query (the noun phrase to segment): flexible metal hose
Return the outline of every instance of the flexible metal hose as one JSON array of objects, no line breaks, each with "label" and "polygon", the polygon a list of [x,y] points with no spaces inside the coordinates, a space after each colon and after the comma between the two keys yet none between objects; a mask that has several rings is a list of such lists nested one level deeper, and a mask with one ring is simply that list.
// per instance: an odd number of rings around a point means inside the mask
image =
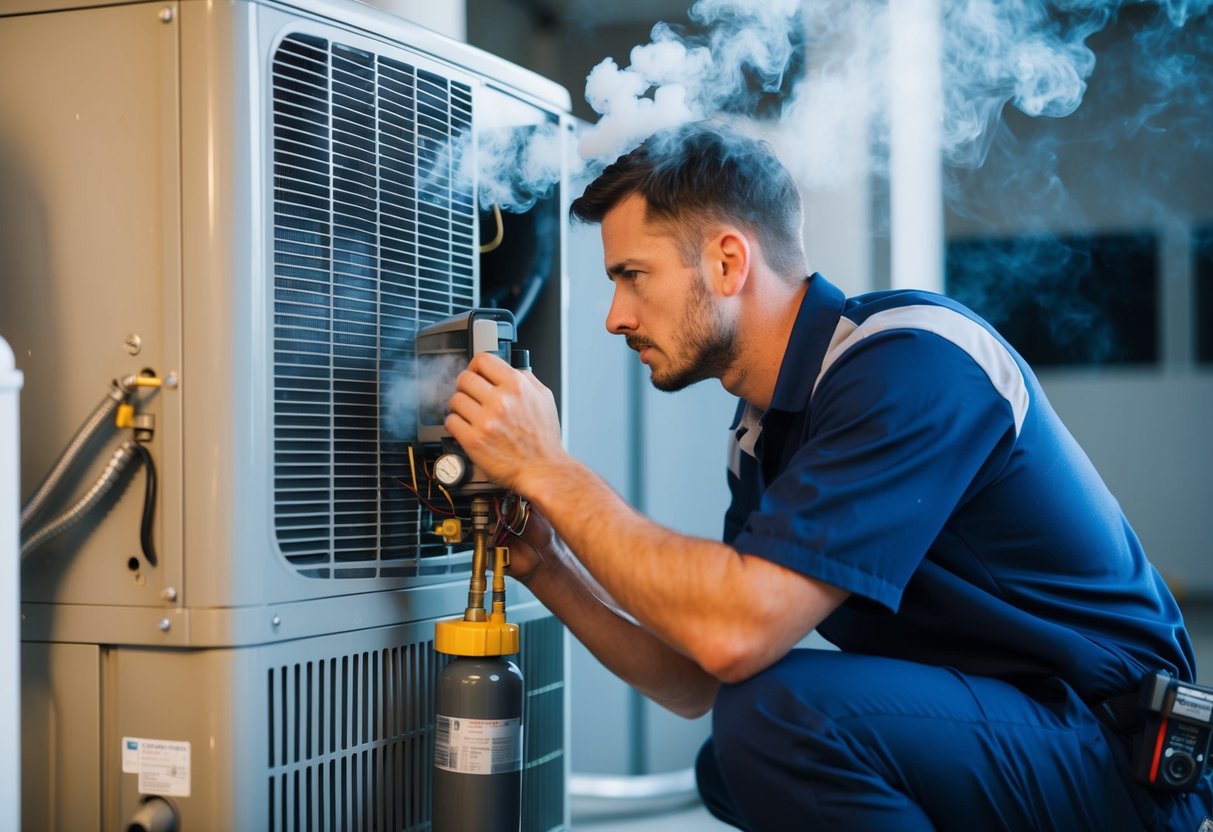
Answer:
[{"label": "flexible metal hose", "polygon": [[90,511],[109,491],[118,480],[131,461],[139,458],[139,454],[135,441],[127,440],[115,451],[102,474],[84,496],[73,506],[43,525],[31,534],[21,544],[21,558],[23,559],[47,541],[72,527]]},{"label": "flexible metal hose", "polygon": [[21,512],[21,528],[23,532],[42,509],[51,495],[58,487],[63,478],[74,465],[82,451],[92,439],[98,430],[110,419],[128,393],[119,382],[115,381],[110,391],[79,428],[35,493],[27,502]]}]

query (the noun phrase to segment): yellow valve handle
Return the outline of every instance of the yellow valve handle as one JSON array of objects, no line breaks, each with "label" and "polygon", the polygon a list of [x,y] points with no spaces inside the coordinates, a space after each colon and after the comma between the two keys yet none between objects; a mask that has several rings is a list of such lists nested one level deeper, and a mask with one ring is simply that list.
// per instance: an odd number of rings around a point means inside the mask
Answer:
[{"label": "yellow valve handle", "polygon": [[451,544],[462,542],[462,525],[459,518],[447,518],[438,523],[434,528],[434,533],[443,538],[444,542]]}]

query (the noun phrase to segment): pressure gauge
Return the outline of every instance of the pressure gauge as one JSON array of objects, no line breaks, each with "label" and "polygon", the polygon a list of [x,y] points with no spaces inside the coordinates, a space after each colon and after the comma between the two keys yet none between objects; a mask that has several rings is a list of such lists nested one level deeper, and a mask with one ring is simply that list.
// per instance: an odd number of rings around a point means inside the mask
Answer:
[{"label": "pressure gauge", "polygon": [[448,487],[456,487],[466,478],[468,471],[468,460],[459,453],[448,452],[438,456],[434,463],[434,476],[441,485]]}]

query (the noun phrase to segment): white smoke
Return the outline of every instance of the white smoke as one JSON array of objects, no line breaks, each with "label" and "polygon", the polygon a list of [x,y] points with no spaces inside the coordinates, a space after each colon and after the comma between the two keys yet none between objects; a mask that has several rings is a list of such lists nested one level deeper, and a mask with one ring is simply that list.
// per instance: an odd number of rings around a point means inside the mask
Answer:
[{"label": "white smoke", "polygon": [[[890,64],[890,8],[913,0],[697,0],[688,11],[694,33],[661,21],[652,28],[649,42],[632,48],[626,67],[607,56],[587,76],[584,97],[600,118],[578,135],[575,157],[555,122],[480,129],[473,153],[470,142],[452,150],[457,175],[478,180],[480,206],[522,213],[553,193],[562,173],[593,175],[661,129],[704,119],[730,120],[770,140],[801,185],[811,190],[827,190],[885,170],[890,97],[901,89],[889,79],[906,68]],[[1097,60],[1087,41],[1115,19],[1128,0],[928,0],[918,5],[938,12],[940,44],[940,156],[959,168],[978,168],[986,159],[1007,106],[1033,117],[1066,117],[1080,107]],[[1156,28],[1181,26],[1210,10],[1213,0],[1161,0]],[[754,119],[755,102],[774,93],[780,98],[777,116]],[[1168,77],[1173,90],[1185,85],[1187,76],[1208,67],[1186,67]],[[1150,60],[1175,64],[1164,53]]]},{"label": "white smoke", "polygon": [[523,213],[531,209],[538,200],[550,196],[561,177],[564,142],[558,124],[547,123],[535,126],[483,129],[478,135],[475,154],[466,154],[467,174],[475,167],[479,180],[479,203],[482,210],[489,210],[494,203],[502,210],[514,213]]},{"label": "white smoke", "polygon": [[384,372],[381,381],[381,404],[384,432],[393,438],[403,442],[417,439],[419,422],[423,421],[426,425],[441,425],[447,413],[448,401],[455,391],[456,378],[467,366],[466,357],[460,352],[425,357],[415,361],[401,361],[392,370]]},{"label": "white smoke", "polygon": [[595,67],[587,80],[586,100],[603,118],[581,134],[579,149],[582,157],[591,162],[609,162],[663,128],[711,117],[759,92],[779,89],[793,57],[800,0],[769,0],[765,2],[737,2],[733,0],[699,0],[690,10],[691,19],[708,29],[708,35],[688,39],[663,22],[653,27],[651,43],[633,48],[629,66],[621,69],[610,57]]},{"label": "white smoke", "polygon": [[[592,169],[600,169],[659,129],[706,118],[731,119],[753,127],[752,104],[762,94],[780,90],[784,97],[778,119],[759,125],[804,187],[825,190],[873,170],[881,172],[891,74],[905,69],[889,65],[889,0],[697,0],[688,14],[704,32],[686,36],[663,22],[653,28],[650,43],[634,47],[626,68],[607,57],[587,78],[586,100],[601,117],[580,136],[579,151]],[[1065,117],[1080,107],[1096,58],[1086,41],[1116,16],[1123,0],[940,0],[941,154],[948,163],[964,167],[979,167],[987,156],[995,129],[1007,104],[1032,117]],[[1209,10],[1212,0],[1166,0],[1161,6],[1170,25],[1177,26]]]}]

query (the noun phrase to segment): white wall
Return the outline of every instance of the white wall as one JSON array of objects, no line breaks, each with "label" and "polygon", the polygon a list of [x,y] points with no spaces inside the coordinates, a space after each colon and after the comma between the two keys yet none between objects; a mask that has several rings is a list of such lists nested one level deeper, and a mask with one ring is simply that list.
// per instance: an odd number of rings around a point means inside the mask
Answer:
[{"label": "white wall", "polygon": [[12,353],[6,341],[0,337],[0,738],[4,738],[0,745],[0,829],[18,830],[20,815],[20,683],[19,660],[19,510],[18,471],[18,393],[22,383],[22,374],[16,370]]},{"label": "white wall", "polygon": [[1118,500],[1156,567],[1182,600],[1186,595],[1213,593],[1210,544],[1213,539],[1213,442],[1209,425],[1213,406],[1213,377],[1208,373],[1125,372],[1114,374],[1049,373],[1041,380],[1056,409],[1090,457]]},{"label": "white wall", "polygon": [[[565,421],[570,452],[601,475],[620,495],[629,496],[633,488],[636,457],[630,446],[633,428],[634,397],[625,348],[614,342],[603,326],[612,291],[603,267],[601,243],[597,227],[575,226],[570,231],[567,263],[569,302],[567,324],[568,397]],[[579,642],[572,645],[570,677],[571,766],[574,771],[602,774],[627,774],[632,757],[629,688],[600,664]]]},{"label": "white wall", "polygon": [[[623,496],[655,520],[686,533],[719,539],[728,499],[725,472],[727,430],[736,401],[712,380],[669,396],[653,389],[634,352],[604,328],[613,288],[604,270],[599,227],[575,225],[570,235],[568,349],[569,354],[568,441],[570,452],[604,477]],[[637,694],[598,663],[581,645],[574,645],[571,680],[572,766],[579,773],[616,774],[670,771],[690,767],[699,746],[710,732],[709,718],[686,721],[647,701],[640,702]]]}]

